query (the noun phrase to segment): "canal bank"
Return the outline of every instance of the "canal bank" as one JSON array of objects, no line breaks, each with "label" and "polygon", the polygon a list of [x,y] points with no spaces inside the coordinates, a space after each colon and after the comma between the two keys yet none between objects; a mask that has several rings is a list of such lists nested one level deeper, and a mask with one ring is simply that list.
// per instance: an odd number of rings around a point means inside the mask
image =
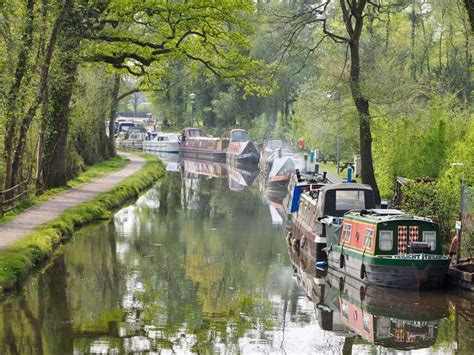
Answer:
[{"label": "canal bank", "polygon": [[110,211],[118,208],[128,201],[135,197],[164,174],[164,165],[153,157],[149,156],[126,153],[119,153],[130,161],[124,169],[63,193],[44,202],[19,215],[13,220],[0,226],[0,294],[17,286],[30,271],[50,256],[61,243],[71,237],[75,229],[93,221],[110,218]]}]

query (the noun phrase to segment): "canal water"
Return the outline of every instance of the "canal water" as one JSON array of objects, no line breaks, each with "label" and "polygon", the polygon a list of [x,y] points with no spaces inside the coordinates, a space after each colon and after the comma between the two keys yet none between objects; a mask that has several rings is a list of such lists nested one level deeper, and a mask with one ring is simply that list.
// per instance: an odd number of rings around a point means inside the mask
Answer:
[{"label": "canal water", "polygon": [[7,298],[0,304],[0,354],[172,353],[318,354],[333,353],[383,353],[408,349],[414,352],[469,353],[474,352],[474,297],[446,291],[426,293],[363,290],[339,275],[320,274],[288,249],[279,214],[281,201],[275,201],[264,192],[264,182],[259,186],[256,172],[233,169],[222,165],[188,161],[169,161],[167,175],[133,204],[118,211],[111,221],[82,229],[45,268],[28,279],[23,290]]}]

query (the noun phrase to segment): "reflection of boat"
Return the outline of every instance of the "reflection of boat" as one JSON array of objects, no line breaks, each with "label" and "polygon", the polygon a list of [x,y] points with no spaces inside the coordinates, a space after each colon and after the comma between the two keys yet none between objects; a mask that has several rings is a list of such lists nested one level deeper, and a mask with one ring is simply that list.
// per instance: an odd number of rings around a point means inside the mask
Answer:
[{"label": "reflection of boat", "polygon": [[369,342],[391,348],[406,349],[426,348],[434,344],[437,336],[437,330],[442,319],[449,315],[446,298],[442,293],[431,293],[403,290],[390,289],[367,285],[343,274],[330,269],[327,274],[323,274],[307,261],[305,256],[290,250],[291,261],[299,284],[315,304],[317,318],[321,328],[346,336],[356,333]]},{"label": "reflection of boat", "polygon": [[229,186],[230,190],[237,191],[241,191],[251,186],[257,177],[259,172],[258,168],[249,166],[249,170],[243,168],[231,165],[227,165],[227,171],[229,178]]},{"label": "reflection of boat", "polygon": [[228,164],[251,164],[255,165],[258,163],[260,155],[255,143],[248,140],[246,131],[242,129],[233,129],[230,133],[230,142],[226,154],[226,159]]},{"label": "reflection of boat", "polygon": [[165,163],[166,167],[166,171],[173,172],[180,172],[179,154],[175,153],[159,152],[151,152],[151,154],[159,158]]},{"label": "reflection of boat", "polygon": [[180,164],[182,172],[186,175],[193,174],[198,175],[202,175],[210,177],[222,177],[227,175],[227,167],[224,163],[213,162],[205,160],[200,160],[180,157]]},{"label": "reflection of boat", "polygon": [[143,143],[143,150],[150,151],[162,152],[177,153],[179,152],[180,143],[178,134],[174,133],[167,133],[159,132],[153,137],[149,140],[145,140]]},{"label": "reflection of boat", "polygon": [[184,157],[209,160],[219,162],[225,162],[226,158],[226,151],[229,144],[229,138],[221,138],[207,137],[201,129],[197,128],[185,128],[181,136],[180,155]]}]

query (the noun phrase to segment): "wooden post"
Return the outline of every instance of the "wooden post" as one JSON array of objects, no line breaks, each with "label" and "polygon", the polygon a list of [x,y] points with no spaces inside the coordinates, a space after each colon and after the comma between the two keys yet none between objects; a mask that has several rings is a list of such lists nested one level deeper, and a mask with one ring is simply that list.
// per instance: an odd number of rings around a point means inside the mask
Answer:
[{"label": "wooden post", "polygon": [[0,192],[0,218],[4,217],[3,216],[3,192]]}]

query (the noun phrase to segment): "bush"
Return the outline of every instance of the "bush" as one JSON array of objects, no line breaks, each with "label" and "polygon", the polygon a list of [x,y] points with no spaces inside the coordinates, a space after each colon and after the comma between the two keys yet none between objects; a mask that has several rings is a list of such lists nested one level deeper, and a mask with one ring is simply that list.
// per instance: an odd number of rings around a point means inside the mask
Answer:
[{"label": "bush", "polygon": [[457,201],[451,196],[435,182],[430,183],[424,182],[413,182],[402,187],[403,196],[402,203],[404,211],[410,214],[426,217],[431,217],[436,216],[439,222],[442,235],[444,242],[449,242],[457,216]]}]

